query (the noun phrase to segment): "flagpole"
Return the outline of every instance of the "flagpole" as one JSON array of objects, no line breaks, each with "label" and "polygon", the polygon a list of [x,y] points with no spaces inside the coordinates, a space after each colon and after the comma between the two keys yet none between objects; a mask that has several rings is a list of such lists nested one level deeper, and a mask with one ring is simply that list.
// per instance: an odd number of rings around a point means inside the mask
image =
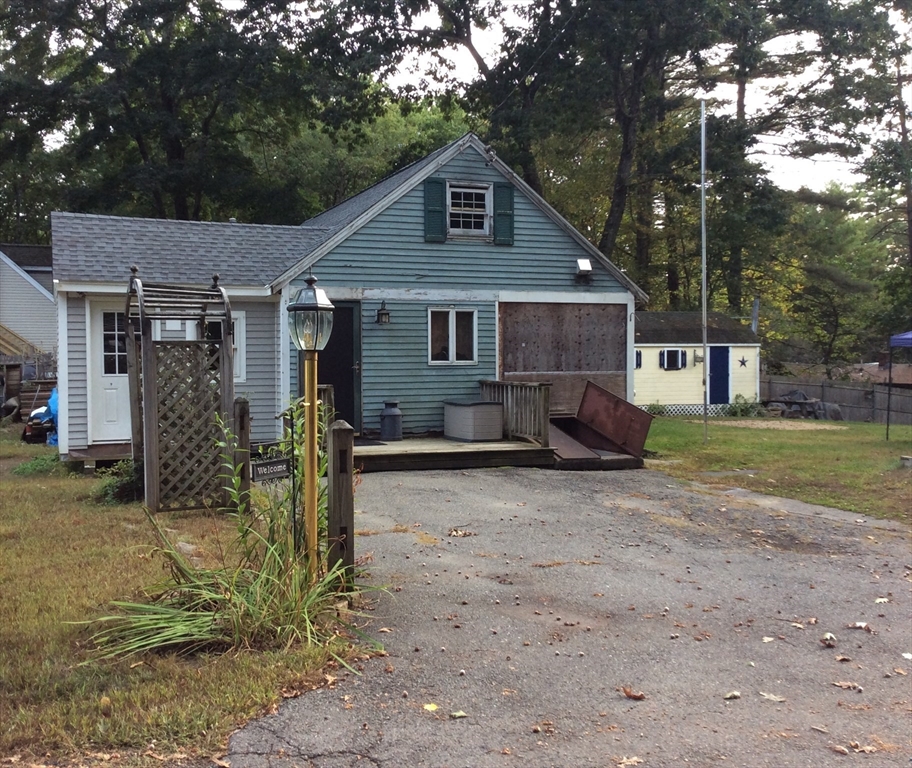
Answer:
[{"label": "flagpole", "polygon": [[703,438],[704,444],[708,442],[708,355],[707,332],[707,301],[706,208],[706,136],[705,113],[705,100],[701,100],[701,266],[702,270],[701,287],[702,312],[703,378]]}]

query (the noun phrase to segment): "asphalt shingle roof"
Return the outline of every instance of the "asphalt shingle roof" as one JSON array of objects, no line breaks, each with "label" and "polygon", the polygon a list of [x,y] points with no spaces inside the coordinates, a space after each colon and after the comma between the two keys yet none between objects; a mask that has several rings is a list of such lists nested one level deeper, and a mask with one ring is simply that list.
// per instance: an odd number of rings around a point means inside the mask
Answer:
[{"label": "asphalt shingle roof", "polygon": [[125,288],[130,276],[130,266],[138,265],[140,278],[147,281],[186,284],[208,284],[217,272],[223,285],[248,286],[263,286],[304,257],[331,232],[323,227],[278,226],[220,222],[200,222],[135,218],[56,212],[51,215],[54,276],[61,281],[100,282],[123,281]]},{"label": "asphalt shingle roof", "polygon": [[399,187],[406,183],[436,161],[438,157],[471,134],[467,134],[461,138],[442,147],[421,159],[390,175],[350,198],[306,221],[301,226],[305,228],[325,227],[335,231],[342,228],[356,219]]},{"label": "asphalt shingle roof", "polygon": [[[635,343],[650,344],[686,345],[702,344],[702,312],[648,312],[636,311],[635,316]],[[707,338],[709,344],[758,344],[759,340],[750,327],[719,312],[707,312]]]},{"label": "asphalt shingle roof", "polygon": [[0,245],[0,250],[19,266],[24,269],[37,268],[50,268],[52,264],[51,245],[14,244],[6,243]]}]

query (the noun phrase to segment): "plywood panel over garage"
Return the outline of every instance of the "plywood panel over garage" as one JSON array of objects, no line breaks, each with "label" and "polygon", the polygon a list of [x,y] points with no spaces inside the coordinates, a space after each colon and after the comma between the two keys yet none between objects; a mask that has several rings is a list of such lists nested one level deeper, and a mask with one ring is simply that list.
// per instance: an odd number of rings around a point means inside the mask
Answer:
[{"label": "plywood panel over garage", "polygon": [[501,303],[500,308],[500,343],[503,378],[508,381],[536,381],[552,383],[551,406],[552,413],[575,413],[587,380],[591,380],[624,398],[626,394],[626,362],[627,348],[626,305],[616,304]]}]

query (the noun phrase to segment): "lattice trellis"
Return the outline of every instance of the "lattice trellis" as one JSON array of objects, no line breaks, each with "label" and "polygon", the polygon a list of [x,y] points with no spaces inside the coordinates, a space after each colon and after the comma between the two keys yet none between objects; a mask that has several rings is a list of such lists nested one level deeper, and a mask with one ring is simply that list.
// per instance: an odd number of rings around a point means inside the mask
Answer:
[{"label": "lattice trellis", "polygon": [[[151,511],[189,509],[224,503],[222,457],[216,443],[222,438],[219,417],[230,426],[233,413],[233,343],[230,304],[215,275],[212,287],[201,288],[141,283],[134,267],[127,299],[128,372],[130,377],[134,460],[143,460],[146,503]],[[161,341],[152,337],[153,321],[183,320],[192,339],[184,341]],[[142,333],[137,341],[137,322]]]}]

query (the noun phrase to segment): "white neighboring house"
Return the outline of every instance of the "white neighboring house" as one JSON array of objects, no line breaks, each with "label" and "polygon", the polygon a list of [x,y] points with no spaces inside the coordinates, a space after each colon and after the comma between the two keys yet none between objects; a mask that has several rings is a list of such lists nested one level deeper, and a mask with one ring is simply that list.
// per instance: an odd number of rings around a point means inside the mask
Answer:
[{"label": "white neighboring house", "polygon": [[32,356],[37,352],[47,355],[55,354],[57,346],[57,332],[55,300],[50,290],[6,253],[7,246],[1,246],[5,250],[0,250],[0,341],[2,352],[9,355]]},{"label": "white neighboring house", "polygon": [[[637,311],[635,317],[635,338],[634,403],[643,408],[660,404],[669,415],[695,415],[703,413],[702,312],[647,312]],[[707,317],[709,413],[722,416],[738,395],[751,402],[759,400],[760,341],[750,327],[719,312],[710,312]]]}]

